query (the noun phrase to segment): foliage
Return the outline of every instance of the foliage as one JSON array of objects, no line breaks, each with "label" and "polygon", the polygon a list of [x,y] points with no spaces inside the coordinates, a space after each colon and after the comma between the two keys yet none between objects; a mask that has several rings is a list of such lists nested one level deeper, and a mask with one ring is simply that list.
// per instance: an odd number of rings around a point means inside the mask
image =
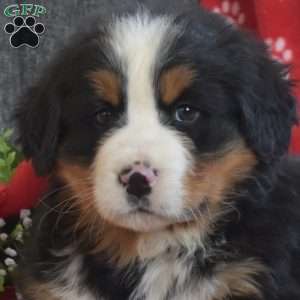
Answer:
[{"label": "foliage", "polygon": [[4,220],[0,218],[0,294],[5,291],[5,287],[12,285],[12,276],[17,264],[18,253],[18,249],[22,246],[24,238],[27,234],[32,222],[30,217],[31,213],[30,210],[21,210],[19,218],[14,218],[10,220]]},{"label": "foliage", "polygon": [[[15,217],[5,220],[0,218],[0,299],[2,294],[5,290],[5,287],[12,285],[12,275],[17,264],[18,250],[23,242],[24,235],[27,235],[27,230],[31,225],[30,210],[22,210],[19,217]],[[12,144],[12,137],[13,131],[8,129],[0,132],[0,194],[1,192],[1,183],[3,187],[10,182],[16,168],[23,158],[21,152]]]},{"label": "foliage", "polygon": [[11,179],[13,175],[15,169],[19,163],[22,159],[23,158],[20,152],[17,148],[12,145],[11,141],[11,137],[13,132],[11,129],[6,129],[8,130],[3,130],[0,134],[0,183],[8,183]]}]

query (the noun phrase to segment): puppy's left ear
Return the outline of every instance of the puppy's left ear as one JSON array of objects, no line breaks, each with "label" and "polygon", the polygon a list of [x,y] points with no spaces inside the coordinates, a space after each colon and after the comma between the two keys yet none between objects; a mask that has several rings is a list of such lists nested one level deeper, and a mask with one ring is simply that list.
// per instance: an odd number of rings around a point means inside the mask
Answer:
[{"label": "puppy's left ear", "polygon": [[258,49],[249,47],[248,57],[252,57],[251,65],[244,67],[242,76],[243,79],[242,90],[238,98],[241,107],[241,130],[249,145],[257,155],[260,160],[266,163],[270,163],[279,159],[287,152],[290,141],[292,126],[297,122],[296,111],[296,102],[292,94],[292,84],[287,78],[287,69],[277,62],[270,59],[263,45]]},{"label": "puppy's left ear", "polygon": [[35,170],[38,175],[43,176],[49,174],[55,163],[58,145],[60,122],[60,105],[58,99],[49,88],[49,85],[45,84],[31,88],[20,104],[16,114],[19,139],[24,154],[27,159],[31,159]]}]

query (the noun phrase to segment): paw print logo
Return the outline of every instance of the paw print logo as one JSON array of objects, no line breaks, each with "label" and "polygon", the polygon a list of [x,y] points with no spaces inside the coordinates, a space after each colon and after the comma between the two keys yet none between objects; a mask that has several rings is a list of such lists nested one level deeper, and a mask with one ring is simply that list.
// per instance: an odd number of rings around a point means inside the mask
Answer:
[{"label": "paw print logo", "polygon": [[213,12],[220,14],[225,16],[228,21],[233,24],[243,25],[245,22],[245,15],[241,10],[240,3],[237,1],[235,1],[223,0],[220,6],[216,6],[213,8]]},{"label": "paw print logo", "polygon": [[264,41],[268,46],[271,53],[272,57],[280,62],[280,63],[287,64],[291,63],[291,62],[293,58],[293,51],[287,47],[287,43],[285,38],[281,37],[279,37],[274,39],[272,38],[268,38]]},{"label": "paw print logo", "polygon": [[24,17],[18,16],[14,18],[13,23],[7,23],[4,28],[4,29],[7,34],[11,34],[10,39],[10,43],[12,47],[17,48],[23,45],[26,45],[32,48],[38,47],[39,41],[39,35],[43,34],[45,28],[42,23],[36,23],[34,16],[28,16],[24,21]]}]

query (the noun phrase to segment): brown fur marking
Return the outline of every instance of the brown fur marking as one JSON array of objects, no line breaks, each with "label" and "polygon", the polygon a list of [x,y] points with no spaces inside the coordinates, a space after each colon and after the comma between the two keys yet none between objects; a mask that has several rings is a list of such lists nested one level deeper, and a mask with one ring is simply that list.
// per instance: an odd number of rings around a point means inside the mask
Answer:
[{"label": "brown fur marking", "polygon": [[209,204],[213,206],[217,205],[226,200],[226,196],[233,191],[234,185],[246,178],[257,163],[254,153],[241,143],[233,146],[231,149],[222,154],[216,159],[199,159],[191,173],[186,177],[185,184],[187,194],[186,201],[189,207],[195,207],[195,204],[199,205],[203,199],[207,199]]},{"label": "brown fur marking", "polygon": [[91,253],[96,253],[105,250],[110,254],[111,261],[121,266],[127,265],[137,258],[136,246],[138,234],[134,232],[118,227],[113,224],[106,222],[99,214],[95,205],[93,195],[92,186],[91,169],[76,165],[59,162],[58,174],[69,184],[73,192],[76,197],[68,197],[73,201],[72,205],[79,210],[79,216],[75,231],[83,232],[84,237],[92,237],[90,241],[92,245]]},{"label": "brown fur marking", "polygon": [[260,289],[259,283],[255,281],[255,276],[268,272],[262,264],[257,261],[253,259],[248,259],[241,262],[235,262],[227,264],[221,264],[217,266],[215,270],[216,274],[216,280],[220,283],[218,287],[217,294],[215,298],[217,300],[225,300],[228,296],[245,297],[249,297],[251,296],[256,298],[262,299],[262,295]]},{"label": "brown fur marking", "polygon": [[22,284],[18,286],[19,290],[24,299],[25,300],[61,300],[51,294],[51,286],[45,283],[41,283],[33,279],[24,276],[18,281]]},{"label": "brown fur marking", "polygon": [[188,87],[190,86],[195,78],[195,73],[192,69],[187,66],[182,65],[182,66],[173,67],[162,74],[160,81],[160,90],[163,102],[168,105],[172,104],[184,91]]},{"label": "brown fur marking", "polygon": [[114,106],[116,106],[120,103],[121,91],[121,83],[119,78],[114,72],[106,70],[100,70],[96,71],[93,71],[88,74],[88,77],[91,81],[92,85],[95,89],[97,93],[103,100],[108,102]]}]

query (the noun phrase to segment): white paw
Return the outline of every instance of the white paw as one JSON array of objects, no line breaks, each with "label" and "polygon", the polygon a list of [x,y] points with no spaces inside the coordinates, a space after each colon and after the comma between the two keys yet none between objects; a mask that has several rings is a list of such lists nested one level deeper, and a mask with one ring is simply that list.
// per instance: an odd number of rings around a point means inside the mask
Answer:
[{"label": "white paw", "polygon": [[293,53],[292,49],[288,48],[287,44],[286,39],[282,37],[280,37],[273,39],[274,38],[269,38],[265,39],[265,43],[268,45],[270,53],[271,53],[272,57],[282,63],[287,64],[291,63],[291,62],[293,58]]},{"label": "white paw", "polygon": [[216,6],[213,8],[213,12],[224,15],[225,17],[230,23],[235,24],[242,25],[244,24],[246,19],[245,15],[241,10],[241,8],[239,2],[237,1],[223,0],[220,6]]}]

